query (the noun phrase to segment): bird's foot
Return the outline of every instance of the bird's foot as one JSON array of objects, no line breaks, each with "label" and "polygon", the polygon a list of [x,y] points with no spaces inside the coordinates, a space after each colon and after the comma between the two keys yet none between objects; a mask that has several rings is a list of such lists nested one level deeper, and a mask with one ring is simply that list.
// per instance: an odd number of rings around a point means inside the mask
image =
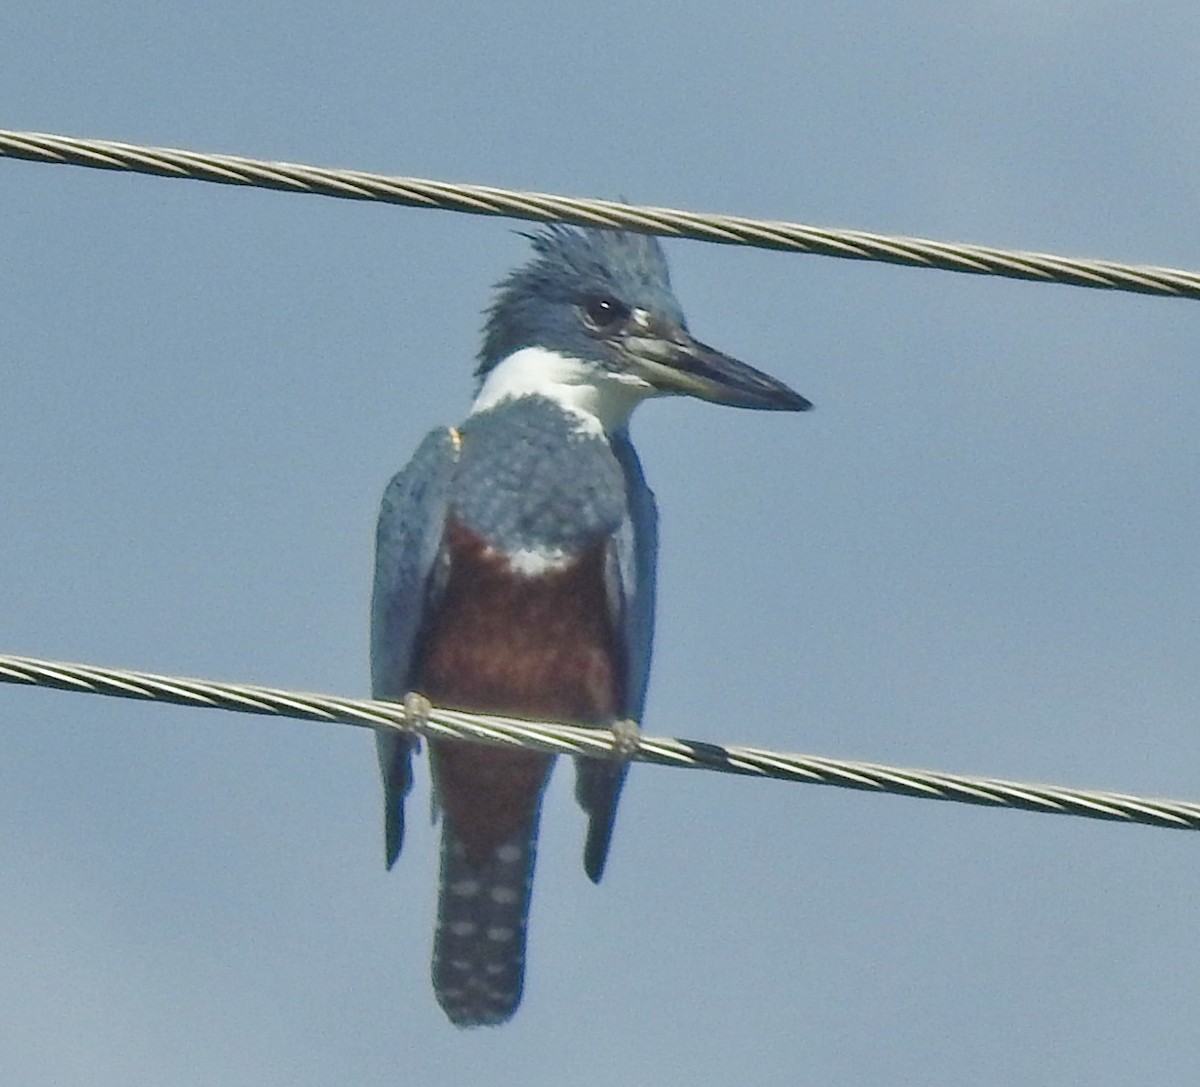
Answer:
[{"label": "bird's foot", "polygon": [[406,727],[414,731],[420,731],[421,727],[427,724],[432,710],[432,705],[429,699],[419,693],[411,691],[404,696],[403,702]]},{"label": "bird's foot", "polygon": [[614,722],[612,729],[615,751],[619,756],[628,757],[634,755],[638,750],[642,733],[637,721],[630,719],[624,719]]}]

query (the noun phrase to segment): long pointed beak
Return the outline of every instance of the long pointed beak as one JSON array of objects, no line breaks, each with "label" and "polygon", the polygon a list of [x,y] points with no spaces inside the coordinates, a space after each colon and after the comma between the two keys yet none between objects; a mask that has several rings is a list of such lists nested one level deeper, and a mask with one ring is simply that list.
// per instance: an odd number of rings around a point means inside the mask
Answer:
[{"label": "long pointed beak", "polygon": [[795,411],[810,410],[812,403],[782,382],[699,341],[680,327],[662,328],[641,328],[624,337],[622,347],[641,377],[663,392],[690,395],[724,405],[762,410]]}]

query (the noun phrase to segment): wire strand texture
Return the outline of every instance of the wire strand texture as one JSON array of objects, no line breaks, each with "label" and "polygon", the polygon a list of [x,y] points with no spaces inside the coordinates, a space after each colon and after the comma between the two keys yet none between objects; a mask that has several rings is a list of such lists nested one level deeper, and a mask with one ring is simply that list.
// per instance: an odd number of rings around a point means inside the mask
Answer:
[{"label": "wire strand texture", "polygon": [[620,227],[639,232],[811,254],[1138,293],[1200,299],[1200,273],[1167,268],[1073,258],[1031,252],[748,218],[498,188],[288,163],[40,133],[0,130],[0,156],[229,184],[539,221],[562,221],[585,226]]},{"label": "wire strand texture", "polygon": [[[520,746],[559,754],[605,757],[623,757],[628,748],[609,731],[434,708],[425,720],[408,720],[402,704],[194,679],[0,654],[0,682],[190,706],[381,729],[403,729],[434,738],[481,742],[496,746]],[[1200,830],[1200,803],[953,774],[696,741],[642,736],[628,758],[657,765],[708,770],[798,783],[821,784],[872,792],[1187,830]]]}]

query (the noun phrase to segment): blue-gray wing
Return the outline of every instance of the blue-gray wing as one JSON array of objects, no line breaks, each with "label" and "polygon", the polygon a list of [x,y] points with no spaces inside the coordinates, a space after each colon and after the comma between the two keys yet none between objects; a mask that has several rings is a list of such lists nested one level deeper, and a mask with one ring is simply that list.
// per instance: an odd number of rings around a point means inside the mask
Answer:
[{"label": "blue-gray wing", "polygon": [[626,675],[624,717],[641,722],[649,678],[654,627],[657,551],[657,509],[654,496],[645,481],[637,455],[627,437],[623,434],[612,439],[612,448],[625,473],[629,512],[612,542],[619,583],[610,586],[610,605],[616,625],[622,636],[627,670]]},{"label": "blue-gray wing", "polygon": [[[622,717],[637,722],[641,721],[649,677],[653,638],[657,549],[657,511],[654,497],[644,479],[639,460],[626,434],[613,435],[610,444],[624,472],[628,513],[611,540],[607,570],[609,612],[619,640],[624,670]],[[578,760],[576,794],[578,802],[590,818],[584,854],[584,870],[595,883],[601,878],[609,848],[618,799],[629,764],[613,760],[583,759]]]},{"label": "blue-gray wing", "polygon": [[[415,643],[427,611],[438,590],[439,558],[449,496],[457,455],[454,432],[443,427],[427,435],[406,467],[391,480],[384,493],[377,529],[375,573],[371,614],[371,661],[373,697],[400,701],[412,688]],[[392,731],[378,731],[376,737],[385,794],[385,835],[387,864],[390,869],[399,855],[404,835],[404,800],[412,784],[411,758],[418,739]]]}]

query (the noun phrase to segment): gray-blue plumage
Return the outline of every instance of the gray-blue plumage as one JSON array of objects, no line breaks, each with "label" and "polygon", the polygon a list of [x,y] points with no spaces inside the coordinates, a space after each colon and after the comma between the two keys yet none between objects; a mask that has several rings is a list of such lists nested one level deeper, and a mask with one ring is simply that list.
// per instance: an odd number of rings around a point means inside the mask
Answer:
[{"label": "gray-blue plumage", "polygon": [[573,555],[616,530],[626,513],[626,479],[606,437],[581,431],[579,421],[549,399],[528,395],[471,416],[461,427],[462,451],[454,482],[453,505],[459,520],[508,554],[523,549],[562,549]]},{"label": "gray-blue plumage", "polygon": [[[411,691],[415,642],[421,627],[431,576],[441,547],[446,511],[456,458],[454,435],[448,428],[438,428],[427,435],[406,467],[393,478],[384,492],[377,528],[375,576],[372,599],[370,653],[373,697],[400,701]],[[412,786],[411,756],[417,745],[416,737],[390,730],[376,732],[376,741],[385,790],[385,846],[388,868],[396,862],[404,839],[404,800]]]},{"label": "gray-blue plumage", "polygon": [[579,307],[586,299],[610,297],[629,307],[636,306],[686,330],[684,313],[670,286],[669,270],[661,246],[653,236],[610,230],[580,230],[554,224],[541,233],[527,234],[537,257],[498,283],[496,300],[490,308],[476,375],[483,377],[500,362],[519,349],[532,346],[548,348],[582,358],[591,358],[615,370],[621,367],[619,355],[593,333],[579,320]]}]

